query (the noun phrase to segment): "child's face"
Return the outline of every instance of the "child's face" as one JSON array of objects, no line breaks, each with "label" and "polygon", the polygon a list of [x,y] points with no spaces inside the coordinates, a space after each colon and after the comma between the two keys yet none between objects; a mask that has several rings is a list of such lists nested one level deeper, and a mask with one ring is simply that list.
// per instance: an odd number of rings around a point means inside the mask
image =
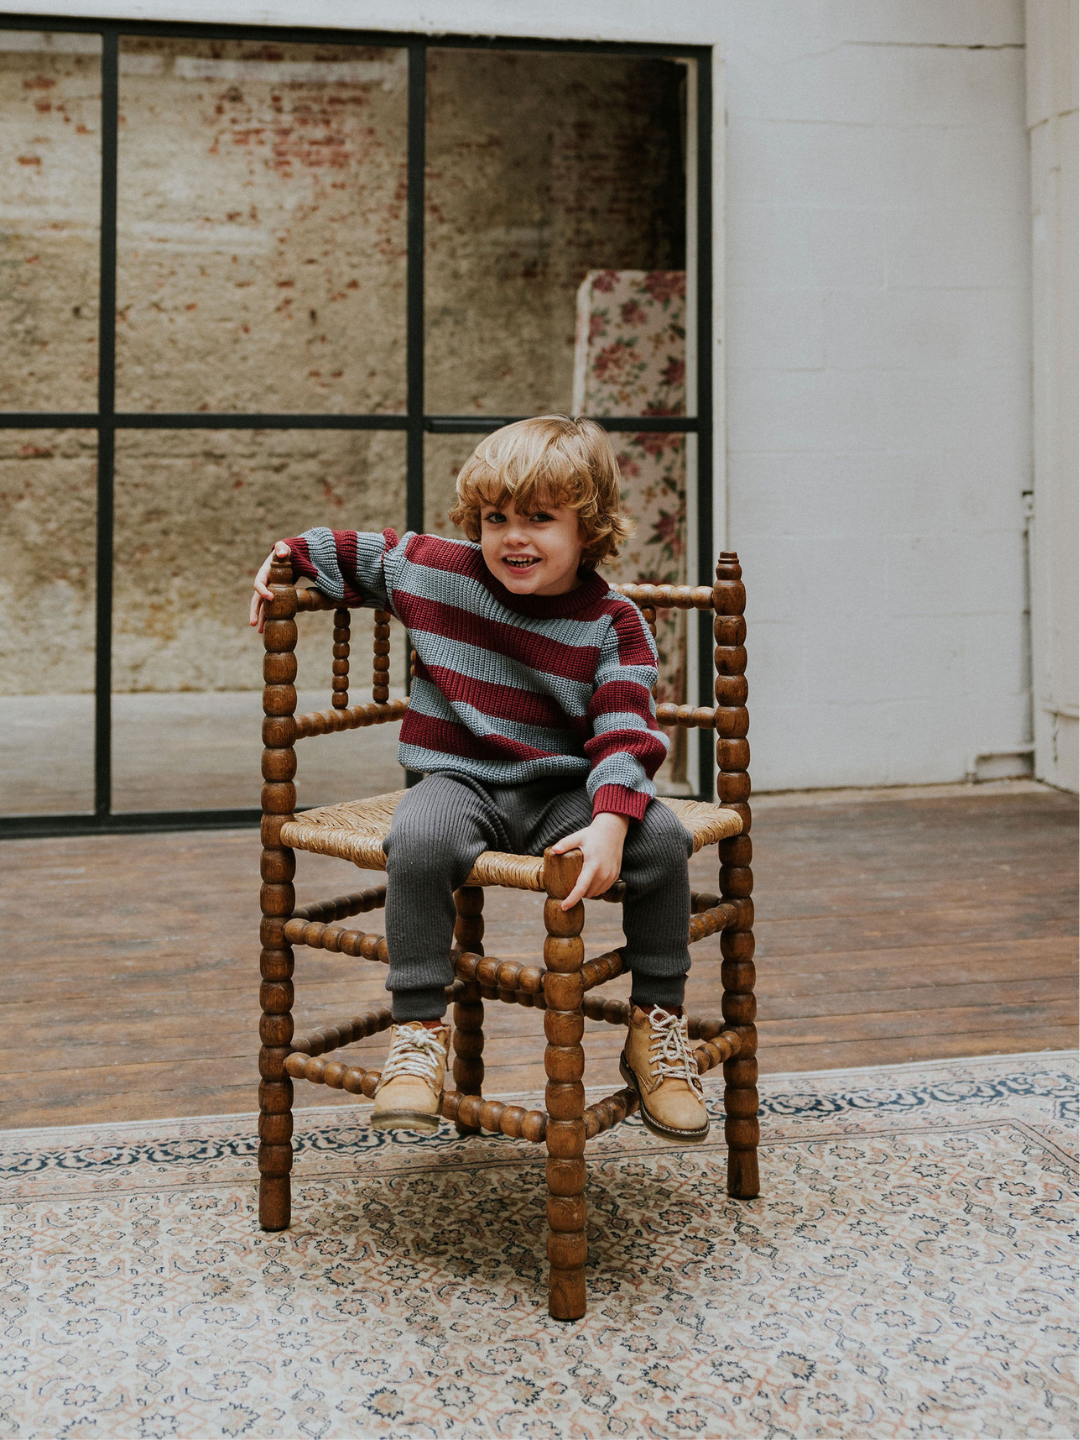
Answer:
[{"label": "child's face", "polygon": [[581,583],[577,575],[583,548],[577,512],[565,506],[549,506],[525,514],[519,513],[511,501],[502,506],[484,505],[480,511],[482,556],[489,571],[513,594],[551,596],[568,593]]}]

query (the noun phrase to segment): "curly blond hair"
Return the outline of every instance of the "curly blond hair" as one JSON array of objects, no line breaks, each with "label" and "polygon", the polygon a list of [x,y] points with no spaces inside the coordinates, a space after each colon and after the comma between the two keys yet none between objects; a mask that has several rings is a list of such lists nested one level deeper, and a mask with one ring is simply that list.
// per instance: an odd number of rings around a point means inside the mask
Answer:
[{"label": "curly blond hair", "polygon": [[577,513],[583,539],[582,566],[590,569],[618,555],[618,546],[632,533],[632,523],[621,513],[620,470],[608,436],[599,424],[586,418],[558,414],[524,419],[503,427],[481,440],[457,477],[457,502],[449,517],[474,542],[481,538],[481,506],[513,504],[519,512],[563,504]]}]

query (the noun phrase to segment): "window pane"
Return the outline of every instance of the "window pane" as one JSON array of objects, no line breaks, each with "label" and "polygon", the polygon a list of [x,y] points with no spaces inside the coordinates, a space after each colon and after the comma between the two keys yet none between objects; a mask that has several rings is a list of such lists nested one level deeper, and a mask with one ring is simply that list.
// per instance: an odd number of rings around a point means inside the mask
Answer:
[{"label": "window pane", "polygon": [[431,413],[525,414],[572,408],[576,295],[590,270],[680,271],[685,269],[685,193],[683,119],[686,67],[677,61],[494,51],[431,50],[428,63],[427,216],[427,410]]},{"label": "window pane", "polygon": [[0,606],[5,620],[0,632],[0,773],[3,777],[2,812],[6,814],[58,813],[93,810],[95,607],[96,433],[84,431],[4,430],[0,432],[0,514],[4,515],[5,563],[0,581]]},{"label": "window pane", "polygon": [[[114,810],[225,808],[259,805],[262,642],[246,623],[252,577],[274,541],[316,525],[365,530],[404,529],[404,437],[397,433],[298,431],[258,432],[126,431],[117,438],[114,641]],[[404,781],[396,762],[397,725],[299,741],[298,804],[310,805],[398,788]],[[299,616],[299,704],[301,710],[330,708],[332,612]],[[370,612],[354,613],[350,693],[356,702],[371,698]],[[392,694],[401,694],[404,681],[402,634],[394,625]]]},{"label": "window pane", "polygon": [[100,41],[98,36],[0,30],[0,239],[4,282],[0,286],[0,409],[38,411],[94,411],[97,405],[97,371],[101,116]]},{"label": "window pane", "polygon": [[407,52],[391,48],[129,38],[123,41],[120,63],[117,403],[120,410],[357,413],[403,411],[405,398],[404,336]]}]

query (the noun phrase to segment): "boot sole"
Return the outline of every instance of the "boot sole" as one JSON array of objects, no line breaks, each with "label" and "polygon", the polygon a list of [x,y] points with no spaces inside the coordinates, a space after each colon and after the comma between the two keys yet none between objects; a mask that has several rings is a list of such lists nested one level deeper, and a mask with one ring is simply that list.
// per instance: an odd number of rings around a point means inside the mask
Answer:
[{"label": "boot sole", "polygon": [[707,1120],[704,1127],[697,1130],[676,1129],[665,1125],[651,1116],[646,1106],[637,1077],[621,1054],[619,1065],[621,1075],[630,1087],[636,1092],[639,1102],[639,1110],[644,1125],[653,1135],[662,1140],[673,1142],[697,1144],[703,1142],[709,1134],[710,1125]]},{"label": "boot sole", "polygon": [[373,1114],[370,1123],[372,1128],[387,1130],[405,1130],[428,1134],[437,1132],[439,1126],[440,1114],[443,1095],[439,1095],[439,1108],[434,1115],[421,1112],[401,1111]]}]

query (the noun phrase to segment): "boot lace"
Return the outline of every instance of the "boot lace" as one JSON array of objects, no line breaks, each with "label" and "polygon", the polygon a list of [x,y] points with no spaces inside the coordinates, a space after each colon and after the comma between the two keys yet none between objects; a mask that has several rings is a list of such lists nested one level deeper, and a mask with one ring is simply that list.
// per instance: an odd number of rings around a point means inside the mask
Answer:
[{"label": "boot lace", "polygon": [[423,1028],[400,1028],[395,1031],[393,1044],[377,1088],[380,1089],[391,1080],[407,1075],[421,1078],[433,1087],[437,1088],[439,1067],[446,1062],[446,1047],[440,1031]]},{"label": "boot lace", "polygon": [[703,1086],[690,1048],[686,1016],[671,1013],[654,1006],[649,1016],[651,1030],[649,1055],[650,1065],[658,1081],[673,1079],[684,1081],[697,1096],[703,1099]]}]

